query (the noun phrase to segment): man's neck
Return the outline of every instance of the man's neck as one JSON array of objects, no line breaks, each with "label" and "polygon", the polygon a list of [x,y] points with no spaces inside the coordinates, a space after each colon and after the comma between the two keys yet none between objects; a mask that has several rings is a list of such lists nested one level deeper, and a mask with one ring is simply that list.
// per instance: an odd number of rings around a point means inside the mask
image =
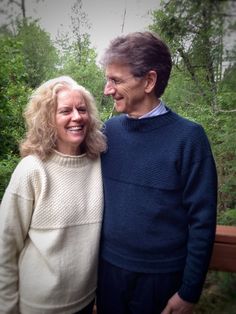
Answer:
[{"label": "man's neck", "polygon": [[152,101],[150,101],[143,106],[141,110],[141,108],[136,112],[127,115],[131,118],[138,119],[144,115],[145,115],[150,112],[155,108],[156,108],[160,105],[161,101],[161,100],[157,98],[153,98]]}]

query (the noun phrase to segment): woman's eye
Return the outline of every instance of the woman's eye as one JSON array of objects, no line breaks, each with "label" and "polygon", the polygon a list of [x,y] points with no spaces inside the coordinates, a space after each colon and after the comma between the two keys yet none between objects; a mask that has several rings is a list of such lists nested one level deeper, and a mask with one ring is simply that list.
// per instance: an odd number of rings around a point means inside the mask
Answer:
[{"label": "woman's eye", "polygon": [[58,113],[62,115],[68,115],[74,112],[75,109],[79,114],[85,114],[87,111],[88,110],[84,107],[80,107],[82,108],[69,109],[71,108],[65,109],[67,108],[59,110]]},{"label": "woman's eye", "polygon": [[69,110],[61,110],[60,109],[59,114],[68,114],[69,112]]},{"label": "woman's eye", "polygon": [[78,111],[79,113],[83,113],[82,114],[87,112],[87,109],[85,108],[79,108]]}]

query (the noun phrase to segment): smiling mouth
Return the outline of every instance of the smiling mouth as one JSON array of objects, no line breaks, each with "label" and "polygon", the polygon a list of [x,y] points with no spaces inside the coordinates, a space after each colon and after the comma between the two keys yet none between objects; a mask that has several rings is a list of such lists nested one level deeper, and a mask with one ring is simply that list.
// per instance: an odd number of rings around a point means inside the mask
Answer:
[{"label": "smiling mouth", "polygon": [[68,127],[67,130],[71,132],[75,132],[82,131],[84,128],[84,126],[76,126],[72,127]]},{"label": "smiling mouth", "polygon": [[120,99],[114,99],[114,102],[117,103],[123,100],[123,98],[118,98]]}]

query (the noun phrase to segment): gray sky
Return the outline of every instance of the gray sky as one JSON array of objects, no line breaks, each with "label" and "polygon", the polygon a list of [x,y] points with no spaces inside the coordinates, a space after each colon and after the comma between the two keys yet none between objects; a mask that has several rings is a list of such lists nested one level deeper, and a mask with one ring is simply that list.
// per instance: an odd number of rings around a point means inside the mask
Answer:
[{"label": "gray sky", "polygon": [[[123,20],[125,8],[126,8],[126,12],[123,33],[145,30],[152,21],[150,11],[159,8],[160,0],[83,0],[83,10],[87,15],[88,21],[91,27],[88,31],[90,33],[92,45],[97,51],[99,56],[100,56],[111,39],[121,34]],[[35,18],[40,18],[40,24],[45,30],[52,34],[52,39],[55,39],[59,32],[69,31],[71,23],[72,6],[75,0],[45,0],[37,3],[34,1],[26,0],[26,12],[27,16],[31,15]]]}]

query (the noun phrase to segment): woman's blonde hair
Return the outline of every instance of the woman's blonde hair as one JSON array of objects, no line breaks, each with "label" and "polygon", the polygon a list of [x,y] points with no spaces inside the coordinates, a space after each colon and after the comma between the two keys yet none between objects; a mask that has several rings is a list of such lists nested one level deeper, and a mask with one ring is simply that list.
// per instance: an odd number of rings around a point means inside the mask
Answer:
[{"label": "woman's blonde hair", "polygon": [[57,106],[57,96],[58,92],[64,89],[74,90],[78,90],[84,98],[87,108],[89,116],[89,123],[88,130],[83,145],[83,150],[87,155],[88,157],[93,159],[98,157],[100,153],[106,149],[106,142],[105,137],[101,131],[102,124],[99,118],[98,111],[93,97],[90,92],[80,85],[69,76],[60,76],[44,83],[35,90],[31,96],[24,112],[27,130],[25,138],[22,141],[20,145],[20,151],[22,158],[30,154],[36,154],[43,160],[47,158],[53,151],[56,147],[57,133],[55,123],[55,117]]}]

